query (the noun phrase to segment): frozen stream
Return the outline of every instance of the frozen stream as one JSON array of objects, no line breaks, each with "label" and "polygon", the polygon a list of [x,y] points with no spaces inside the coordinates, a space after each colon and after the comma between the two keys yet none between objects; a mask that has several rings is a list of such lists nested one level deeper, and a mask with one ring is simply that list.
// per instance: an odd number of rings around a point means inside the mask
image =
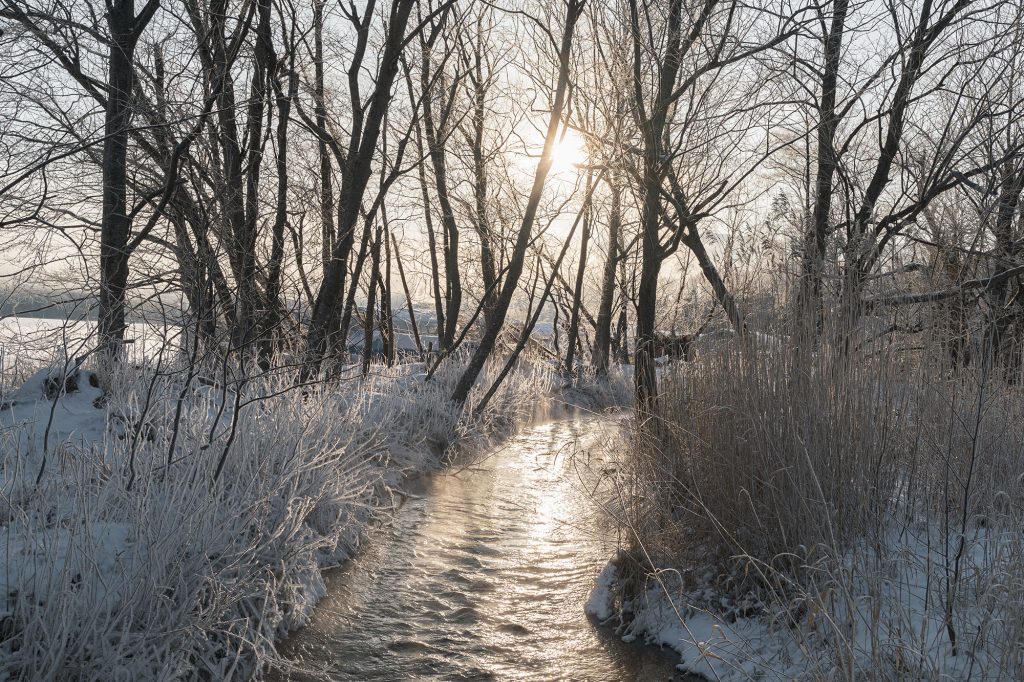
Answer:
[{"label": "frozen stream", "polygon": [[594,577],[615,550],[617,537],[601,519],[584,485],[593,486],[597,472],[614,465],[602,446],[612,440],[619,423],[606,417],[588,417],[533,426],[469,468],[426,477],[395,516],[393,524],[374,535],[364,552],[328,577],[328,596],[319,604],[311,623],[281,644],[282,654],[309,672],[278,674],[276,679],[385,680],[436,679],[453,680],[672,680],[677,655],[623,642],[608,628],[598,626],[586,618],[583,607]]}]

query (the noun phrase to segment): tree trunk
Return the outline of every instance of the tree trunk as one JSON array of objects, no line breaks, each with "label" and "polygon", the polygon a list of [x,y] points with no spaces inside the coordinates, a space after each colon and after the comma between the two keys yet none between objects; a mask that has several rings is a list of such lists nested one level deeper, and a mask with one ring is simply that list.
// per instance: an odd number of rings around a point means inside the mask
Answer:
[{"label": "tree trunk", "polygon": [[298,74],[294,67],[294,46],[291,46],[287,91],[282,91],[280,79],[276,73],[272,76],[277,99],[278,115],[278,124],[276,133],[277,151],[276,167],[277,175],[277,191],[275,217],[272,229],[271,255],[268,265],[267,294],[267,309],[268,323],[264,333],[260,355],[263,363],[267,363],[274,350],[275,340],[281,337],[281,311],[285,304],[281,300],[281,279],[284,256],[284,234],[287,221],[288,169],[288,133],[291,105],[297,95],[299,82]]},{"label": "tree trunk", "polygon": [[552,152],[558,133],[568,85],[571,51],[575,26],[586,0],[568,0],[566,7],[566,20],[559,52],[559,72],[543,150],[510,260],[508,270],[494,309],[492,319],[488,321],[484,334],[468,365],[457,383],[451,399],[457,403],[464,403],[497,340],[516,289],[525,263],[525,256],[547,175],[552,163]]},{"label": "tree trunk", "polygon": [[354,241],[354,232],[359,216],[363,198],[372,170],[372,164],[385,115],[391,99],[391,91],[399,66],[399,59],[406,43],[405,31],[415,0],[393,0],[387,35],[373,92],[356,148],[351,149],[347,159],[347,167],[342,176],[342,186],[339,203],[338,240],[332,253],[314,304],[306,342],[307,372],[319,366],[324,356],[330,330],[335,326],[339,313],[341,297],[345,284],[348,261]]},{"label": "tree trunk", "polygon": [[492,315],[498,290],[496,285],[497,271],[491,227],[487,209],[487,170],[484,149],[484,129],[486,119],[485,100],[487,89],[487,82],[483,69],[483,43],[478,22],[477,31],[477,39],[473,55],[473,67],[471,79],[473,83],[472,136],[471,141],[474,177],[474,194],[475,210],[474,225],[480,244],[481,275],[483,280],[484,294],[482,307],[484,327]]},{"label": "tree trunk", "polygon": [[706,250],[697,230],[697,226],[693,224],[688,229],[683,241],[695,256],[705,278],[711,286],[716,299],[722,307],[733,328],[737,335],[742,336],[746,335],[746,326],[734,298],[728,290],[721,276]]},{"label": "tree trunk", "polygon": [[139,16],[135,15],[134,0],[116,0],[108,3],[107,19],[111,42],[108,61],[108,88],[102,161],[102,205],[100,247],[100,285],[98,309],[98,337],[100,350],[110,361],[116,360],[122,354],[126,324],[126,294],[129,272],[129,253],[128,248],[131,226],[127,208],[127,144],[132,115],[131,100],[134,83],[134,56],[136,43],[158,4],[155,0],[148,3]]},{"label": "tree trunk", "polygon": [[796,313],[809,327],[810,334],[816,336],[823,322],[822,283],[829,231],[834,177],[837,167],[837,161],[834,141],[839,119],[836,109],[838,75],[841,64],[844,27],[850,0],[835,0],[830,29],[825,39],[821,99],[819,109],[820,117],[817,133],[818,161],[815,182],[815,197],[810,229],[804,249],[802,261],[802,278],[798,292],[798,303]]},{"label": "tree trunk", "polygon": [[[459,231],[449,193],[447,174],[447,161],[444,148],[448,105],[443,106],[441,117],[435,117],[431,85],[432,79],[429,50],[424,44],[422,57],[421,82],[423,90],[423,121],[428,153],[431,163],[444,236],[444,248],[446,279],[445,316],[446,323],[443,336],[439,339],[442,351],[452,345],[457,328],[462,296],[461,279],[458,266],[459,250]],[[444,91],[443,80],[436,89]]]},{"label": "tree trunk", "polygon": [[358,292],[358,285],[366,259],[372,245],[372,221],[365,221],[362,237],[351,275],[352,283],[346,295],[342,317],[336,331],[337,341],[343,353],[347,353],[349,330]]},{"label": "tree trunk", "polygon": [[324,137],[327,126],[326,110],[325,103],[323,45],[323,12],[325,0],[314,0],[313,5],[314,55],[314,112],[318,133],[318,153],[320,169],[320,198],[322,249],[322,264],[325,270],[329,263],[335,240],[332,176],[332,166],[327,141]]},{"label": "tree trunk", "polygon": [[393,366],[396,358],[396,347],[394,325],[394,318],[391,304],[393,289],[391,262],[391,251],[390,228],[382,208],[382,220],[385,230],[383,237],[384,263],[383,281],[381,283],[382,301],[381,310],[382,315],[381,324],[381,332],[387,366]]},{"label": "tree trunk", "polygon": [[587,191],[587,200],[583,208],[584,216],[581,238],[581,243],[577,273],[573,296],[569,326],[567,334],[567,348],[564,366],[566,372],[573,374],[574,370],[575,355],[579,331],[580,309],[586,269],[588,243],[590,238],[592,214],[592,198],[593,170],[588,170],[586,183]]},{"label": "tree trunk", "polygon": [[[657,382],[654,359],[658,277],[665,254],[659,239],[661,223],[661,193],[665,172],[662,148],[663,137],[667,122],[669,101],[679,71],[683,14],[682,0],[671,0],[668,8],[667,45],[664,64],[658,73],[658,85],[650,115],[643,123],[643,199],[641,215],[641,269],[637,305],[637,338],[635,368],[635,380],[638,409],[645,411],[652,411],[657,394]],[[642,95],[640,32],[640,23],[636,0],[630,0],[630,18],[633,30],[634,66],[634,87],[640,111],[647,108],[641,99]]]},{"label": "tree trunk", "polygon": [[[544,286],[541,295],[534,308],[536,281],[542,277],[542,261],[538,260],[537,275],[531,288],[531,297],[524,325],[515,346],[501,371],[474,409],[475,413],[480,414],[513,368],[528,342],[537,323],[542,315],[563,261],[568,250],[568,246],[579,223],[581,212],[571,227],[558,256],[551,264],[551,276],[543,278]],[[557,302],[553,302],[555,310],[555,318],[553,328],[555,332],[555,353],[558,357],[557,331],[559,306]],[[590,202],[591,194],[588,190],[587,201]]]},{"label": "tree trunk", "polygon": [[[432,215],[429,187],[426,175],[425,165],[421,162],[417,165],[418,177],[423,201],[424,221],[424,228],[427,236],[428,250],[431,272],[431,289],[434,301],[435,327],[435,333],[439,344],[445,333],[444,301],[441,293],[440,286],[441,281],[436,239]],[[427,155],[420,128],[421,122],[417,122],[414,130],[420,159]],[[413,96],[412,92],[411,79],[406,78],[409,83],[410,98]]]},{"label": "tree trunk", "polygon": [[636,299],[631,294],[627,274],[626,251],[621,239],[620,231],[620,239],[617,249],[619,253],[619,289],[620,305],[616,328],[616,333],[613,343],[613,349],[620,364],[629,364],[631,356],[629,345],[628,307]]},{"label": "tree trunk", "polygon": [[611,347],[611,335],[612,311],[616,282],[616,265],[618,257],[618,245],[621,222],[621,191],[617,172],[612,171],[609,180],[609,187],[611,194],[608,240],[608,251],[603,271],[600,302],[595,327],[595,334],[592,361],[597,374],[605,374],[608,370]]},{"label": "tree trunk", "polygon": [[[227,254],[236,286],[233,336],[233,347],[240,348],[250,342],[255,320],[254,283],[255,259],[247,256],[247,222],[245,208],[245,181],[243,175],[243,162],[236,115],[237,105],[225,30],[227,6],[226,0],[217,0],[210,3],[208,11],[211,20],[206,33],[212,60],[210,77],[213,91],[218,92],[218,127],[211,134],[213,145],[220,151],[222,188],[218,196],[225,225],[223,232],[227,234]],[[254,90],[259,87],[253,82]]]},{"label": "tree trunk", "polygon": [[650,410],[657,396],[657,381],[654,358],[655,352],[657,285],[662,259],[662,255],[658,238],[660,222],[658,210],[660,179],[648,173],[645,178],[645,200],[642,216],[641,270],[639,283],[636,315],[637,341],[635,352],[635,383],[638,405],[641,409]]},{"label": "tree trunk", "polygon": [[416,319],[415,311],[404,269],[402,262],[401,252],[396,238],[393,233],[391,234],[396,263],[408,311],[411,330],[415,345],[418,353],[422,354],[424,349],[422,344]]},{"label": "tree trunk", "polygon": [[[986,350],[993,353],[994,362],[1001,366],[1009,380],[1018,381],[1022,364],[1022,341],[1018,336],[1024,321],[1024,311],[1020,298],[1020,283],[1016,280],[1004,280],[995,285],[990,293],[991,319],[987,332]],[[1012,162],[1006,162],[1000,170],[1000,191],[993,228],[995,265],[993,276],[999,276],[1019,261],[1021,247],[1014,234],[1014,225],[1019,209],[1021,196],[1024,191],[1024,170],[1014,168]]]},{"label": "tree trunk", "polygon": [[257,247],[260,212],[260,180],[263,156],[263,129],[264,115],[268,102],[268,78],[276,69],[276,60],[271,35],[271,0],[256,0],[257,24],[249,102],[247,108],[246,139],[247,137],[244,218],[241,234],[236,235],[235,243],[241,263],[240,279],[237,283],[240,308],[235,346],[244,352],[262,336],[262,324],[267,306],[257,283]]},{"label": "tree trunk", "polygon": [[367,376],[371,360],[373,345],[376,314],[376,296],[379,273],[381,229],[378,225],[371,252],[371,269],[368,287],[368,294],[364,317],[364,340],[362,356],[362,376]]}]

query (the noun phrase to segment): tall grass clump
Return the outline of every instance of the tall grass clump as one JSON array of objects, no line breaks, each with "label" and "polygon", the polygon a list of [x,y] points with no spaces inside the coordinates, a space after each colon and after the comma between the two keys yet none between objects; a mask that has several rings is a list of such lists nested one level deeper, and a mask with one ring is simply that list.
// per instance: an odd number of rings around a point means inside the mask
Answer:
[{"label": "tall grass clump", "polygon": [[1010,679],[1024,673],[1024,653],[1018,640],[1024,629],[1024,505],[1024,388],[979,351],[973,365],[953,365],[938,347],[906,352],[897,342],[857,343],[849,337],[814,345],[788,339],[767,342],[753,335],[708,349],[696,362],[676,364],[664,371],[656,413],[639,421],[631,461],[634,490],[626,520],[633,532],[633,554],[642,573],[671,568],[685,605],[722,618],[723,626],[745,617],[757,618],[804,653],[797,669],[809,679]]},{"label": "tall grass clump", "polygon": [[[658,416],[643,428],[640,464],[651,483],[650,498],[658,514],[648,517],[651,531],[667,548],[714,553],[716,560],[727,561],[739,551],[764,565],[792,567],[806,561],[818,548],[847,546],[854,539],[877,532],[878,509],[890,503],[898,483],[896,464],[915,436],[906,419],[908,397],[900,380],[900,364],[883,354],[854,359],[832,349],[810,352],[794,346],[763,347],[752,343],[735,342],[705,355],[699,362],[677,367],[664,377]],[[671,535],[684,528],[681,538]]]}]

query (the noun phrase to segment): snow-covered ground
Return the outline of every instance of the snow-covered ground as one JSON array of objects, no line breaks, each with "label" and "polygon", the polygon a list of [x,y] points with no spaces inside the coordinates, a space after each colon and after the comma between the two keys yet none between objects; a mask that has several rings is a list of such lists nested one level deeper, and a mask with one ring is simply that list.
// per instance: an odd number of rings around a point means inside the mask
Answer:
[{"label": "snow-covered ground", "polygon": [[[841,565],[824,574],[816,590],[801,590],[785,608],[749,600],[739,605],[712,587],[713,575],[696,576],[697,588],[683,588],[679,570],[664,570],[648,577],[639,595],[623,602],[622,557],[610,562],[597,578],[586,608],[598,620],[617,623],[624,638],[674,648],[681,656],[680,668],[713,680],[837,680],[842,679],[991,680],[1018,679],[1024,670],[1024,568],[1020,561],[1021,530],[976,528],[966,542],[961,565],[962,576],[952,609],[947,612],[947,550],[939,523],[893,534],[882,547],[860,547],[844,557]],[[957,647],[950,642],[947,618],[957,636]]]},{"label": "snow-covered ground", "polygon": [[[479,418],[469,418],[447,399],[461,367],[448,364],[426,383],[423,365],[375,366],[365,382],[354,372],[330,384],[299,387],[293,371],[248,378],[205,372],[169,360],[156,372],[153,364],[131,367],[102,381],[86,367],[69,375],[66,364],[41,368],[19,387],[0,390],[0,588],[7,597],[0,605],[0,679],[172,679],[208,675],[215,679],[248,679],[263,656],[273,656],[273,641],[304,622],[325,590],[321,570],[345,560],[358,548],[365,527],[384,518],[400,497],[394,493],[405,477],[435,467],[451,444],[470,449],[507,434],[545,406],[562,400],[595,406],[628,395],[628,383],[621,377],[596,389],[564,387],[546,365],[522,364]],[[27,352],[4,344],[5,356],[20,357],[18,371],[26,374]],[[74,357],[75,353],[51,346],[49,358]],[[485,387],[496,372],[488,367],[480,381]]]},{"label": "snow-covered ground", "polygon": [[598,576],[586,606],[587,613],[599,621],[615,623],[623,639],[629,641],[640,640],[653,645],[668,647],[680,653],[679,669],[713,680],[740,680],[759,679],[782,680],[799,678],[806,667],[802,653],[793,638],[772,629],[769,624],[752,618],[740,618],[729,621],[718,612],[697,606],[715,600],[711,591],[687,592],[681,589],[678,573],[670,570],[648,577],[645,588],[635,598],[623,600],[624,583],[619,558],[608,564]]},{"label": "snow-covered ground", "polygon": [[376,377],[373,387],[341,395],[283,390],[285,381],[248,385],[241,397],[234,388],[202,386],[186,388],[165,379],[151,393],[149,376],[124,377],[105,405],[96,401],[104,393],[89,384],[92,375],[84,371],[77,391],[46,398],[47,369],[5,398],[7,408],[0,413],[2,495],[7,503],[3,522],[4,566],[0,583],[8,598],[0,614],[5,623],[0,672],[21,678],[152,679],[198,669],[218,677],[247,676],[258,656],[269,652],[272,639],[302,622],[324,590],[319,568],[345,559],[357,546],[362,527],[389,502],[388,489],[406,472],[431,467],[458,429],[458,415],[430,390],[415,391],[404,376]]}]

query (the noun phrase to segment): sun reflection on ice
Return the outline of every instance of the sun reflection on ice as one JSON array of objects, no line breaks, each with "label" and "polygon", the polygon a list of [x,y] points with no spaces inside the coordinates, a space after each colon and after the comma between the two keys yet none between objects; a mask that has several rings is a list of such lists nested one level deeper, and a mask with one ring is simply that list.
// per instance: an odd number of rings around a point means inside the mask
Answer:
[{"label": "sun reflection on ice", "polygon": [[595,578],[618,547],[616,531],[596,506],[612,493],[603,484],[602,466],[591,470],[589,454],[611,456],[619,433],[616,420],[601,416],[536,424],[466,467],[423,478],[422,487],[363,553],[339,571],[311,626],[297,632],[283,647],[289,659],[330,666],[329,679],[414,679],[591,680],[598,682],[672,677],[678,657],[628,645],[611,628],[596,628],[583,609]]}]

